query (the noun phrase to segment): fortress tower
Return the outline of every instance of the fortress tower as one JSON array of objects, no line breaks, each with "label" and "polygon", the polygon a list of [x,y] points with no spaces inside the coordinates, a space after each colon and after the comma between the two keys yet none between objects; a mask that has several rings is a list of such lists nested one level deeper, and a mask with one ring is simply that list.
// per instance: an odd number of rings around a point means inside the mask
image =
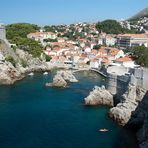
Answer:
[{"label": "fortress tower", "polygon": [[0,40],[6,40],[6,33],[5,26],[2,24],[0,24]]}]

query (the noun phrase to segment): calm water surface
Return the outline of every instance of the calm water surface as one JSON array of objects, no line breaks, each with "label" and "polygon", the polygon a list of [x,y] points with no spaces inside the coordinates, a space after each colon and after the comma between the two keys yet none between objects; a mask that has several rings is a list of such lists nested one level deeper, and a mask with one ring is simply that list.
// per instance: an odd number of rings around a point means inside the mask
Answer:
[{"label": "calm water surface", "polygon": [[[125,129],[117,126],[113,121],[108,118],[107,113],[109,109],[105,107],[87,107],[83,105],[83,98],[87,96],[90,90],[96,85],[100,85],[105,83],[101,76],[94,73],[83,72],[76,75],[80,82],[72,84],[67,89],[61,89],[45,87],[45,83],[53,78],[54,71],[47,76],[43,76],[42,74],[37,74],[32,77],[29,76],[12,86],[1,86],[0,89],[0,148],[135,148],[135,138],[133,134]],[[108,128],[111,132],[103,133],[97,132],[101,128]]]}]

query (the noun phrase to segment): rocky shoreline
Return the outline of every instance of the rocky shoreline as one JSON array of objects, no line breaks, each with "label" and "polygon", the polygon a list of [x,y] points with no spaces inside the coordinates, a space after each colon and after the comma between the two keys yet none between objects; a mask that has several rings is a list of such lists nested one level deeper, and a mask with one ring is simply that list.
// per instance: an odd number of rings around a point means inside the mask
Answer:
[{"label": "rocky shoreline", "polygon": [[[84,99],[86,105],[106,105],[112,107],[109,112],[109,116],[114,120],[120,125],[122,126],[126,126],[137,127],[137,138],[139,142],[140,146],[140,148],[147,148],[148,146],[148,97],[147,90],[144,89],[137,86],[133,84],[129,84],[127,87],[126,92],[121,96],[120,97],[120,101],[115,107],[114,104],[114,96],[107,90],[106,90],[104,86],[100,87],[95,86],[91,93],[90,91],[89,96]],[[15,53],[12,49],[9,49],[11,54],[5,50],[1,50],[1,55],[2,53],[5,58],[8,54],[9,55],[13,56],[17,61],[14,66],[11,62],[4,60],[0,62],[0,84],[3,85],[9,85],[14,83],[18,80],[24,78],[27,73],[37,71],[48,71],[54,68],[50,66],[45,62],[45,60],[37,58],[33,58],[28,52],[26,52],[19,49],[16,49]],[[72,82],[77,82],[77,80],[72,73],[73,72],[67,71],[58,71],[54,78],[52,83],[46,83],[46,86],[59,87],[67,87],[68,84]]]},{"label": "rocky shoreline", "polygon": [[[16,49],[15,53],[12,48],[6,47],[2,50],[1,51],[1,56],[2,54],[4,58],[5,57],[5,60],[0,61],[0,85],[8,85],[13,84],[18,80],[20,80],[25,77],[28,73],[38,71],[50,71],[53,67],[48,65],[44,60],[37,58],[33,58],[29,53],[19,49]],[[11,57],[11,61],[12,59],[12,58],[16,60],[15,63],[15,65],[13,64],[14,60],[12,62],[7,60],[6,59],[7,57]],[[9,54],[10,50],[11,52],[11,54]],[[3,44],[5,45],[4,42]],[[9,49],[9,52],[8,51]]]},{"label": "rocky shoreline", "polygon": [[45,84],[46,86],[59,87],[65,87],[69,84],[68,83],[78,82],[78,81],[72,73],[73,72],[66,70],[67,71],[60,70],[62,71],[57,71],[57,72],[53,79],[53,81],[51,84],[50,82]]},{"label": "rocky shoreline", "polygon": [[125,126],[136,129],[135,128],[136,126],[137,134],[137,138],[139,143],[139,147],[142,148],[147,148],[148,146],[148,95],[147,90],[130,83],[127,87],[127,91],[121,96],[120,101],[115,107],[114,104],[114,96],[107,90],[106,90],[104,86],[101,87],[95,86],[88,96],[89,97],[84,98],[85,104],[88,105],[106,105],[110,107],[111,107],[108,114],[109,114],[109,117],[113,119],[118,125],[123,126]]},{"label": "rocky shoreline", "polygon": [[85,105],[104,105],[111,106],[111,108],[114,104],[113,97],[110,92],[106,90],[104,86],[100,87],[96,86],[94,88],[90,93],[88,97],[84,98],[85,102]]}]

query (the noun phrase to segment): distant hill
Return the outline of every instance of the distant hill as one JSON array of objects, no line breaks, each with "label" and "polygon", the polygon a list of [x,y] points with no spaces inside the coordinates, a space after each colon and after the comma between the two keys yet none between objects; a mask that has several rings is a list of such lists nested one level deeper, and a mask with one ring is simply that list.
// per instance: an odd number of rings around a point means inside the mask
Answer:
[{"label": "distant hill", "polygon": [[135,15],[128,19],[130,21],[137,20],[144,17],[148,17],[148,7],[144,9]]}]

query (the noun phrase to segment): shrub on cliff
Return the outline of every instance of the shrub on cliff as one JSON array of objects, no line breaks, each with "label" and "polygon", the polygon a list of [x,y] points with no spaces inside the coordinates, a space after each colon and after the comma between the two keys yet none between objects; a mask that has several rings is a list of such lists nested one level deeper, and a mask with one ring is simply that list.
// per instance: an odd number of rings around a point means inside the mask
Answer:
[{"label": "shrub on cliff", "polygon": [[16,66],[16,62],[12,56],[8,56],[4,59],[9,62],[15,67]]}]

